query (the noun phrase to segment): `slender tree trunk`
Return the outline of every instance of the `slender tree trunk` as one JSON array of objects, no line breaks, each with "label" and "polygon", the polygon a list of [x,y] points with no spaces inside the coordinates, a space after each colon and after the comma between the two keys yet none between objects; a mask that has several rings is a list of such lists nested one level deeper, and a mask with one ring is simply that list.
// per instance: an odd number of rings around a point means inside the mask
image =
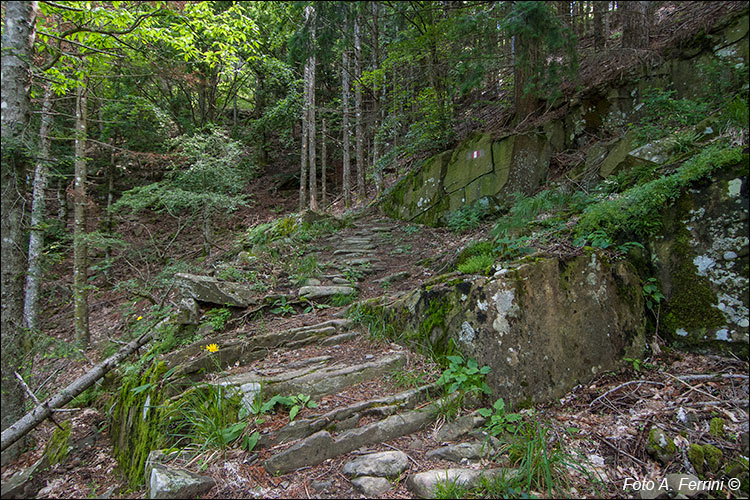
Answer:
[{"label": "slender tree trunk", "polygon": [[315,29],[316,17],[314,7],[311,5],[305,9],[309,12],[306,16],[311,24],[311,53],[308,59],[309,70],[308,97],[309,101],[308,112],[308,118],[309,160],[310,182],[310,210],[318,210],[317,197],[316,144],[316,128],[315,117],[316,113],[315,106],[315,81],[316,63],[315,50],[316,36]]},{"label": "slender tree trunk", "polygon": [[606,32],[605,25],[605,18],[607,14],[608,6],[609,1],[598,0],[593,1],[593,21],[594,45],[596,49],[601,49],[605,48],[606,40],[609,34]]},{"label": "slender tree trunk", "polygon": [[[23,312],[25,257],[22,245],[23,239],[23,219],[25,180],[30,161],[28,153],[24,147],[24,133],[28,128],[30,117],[30,64],[34,42],[37,2],[5,2],[5,16],[2,37],[2,56],[0,65],[2,76],[2,108],[1,112],[2,158],[0,170],[1,239],[0,260],[1,277],[0,298],[0,327],[2,331],[0,338],[0,422],[3,432],[24,414],[24,390],[13,374],[21,368],[24,333]],[[3,465],[16,458],[20,453],[23,442],[9,448],[3,445],[0,461]]]},{"label": "slender tree trunk", "polygon": [[86,186],[87,178],[87,168],[85,150],[87,131],[87,100],[85,84],[79,84],[76,93],[76,117],[74,173],[75,177],[74,198],[74,281],[73,285],[74,305],[75,340],[85,348],[89,343],[88,300],[87,275],[88,260],[87,243],[85,239],[87,232],[86,210],[87,200]]},{"label": "slender tree trunk", "polygon": [[[111,211],[111,207],[113,202],[114,184],[114,179],[116,167],[115,165],[116,157],[115,150],[113,149],[110,156],[110,163],[108,166],[107,190],[106,217],[105,228],[108,235],[111,235],[113,231],[113,215]],[[111,260],[111,246],[107,245],[105,249],[105,261],[107,265],[104,272],[105,276],[109,276]]]},{"label": "slender tree trunk", "polygon": [[366,199],[365,170],[365,165],[363,149],[364,143],[364,139],[362,123],[362,116],[361,65],[361,50],[360,37],[359,16],[355,16],[354,23],[354,53],[355,73],[354,77],[356,82],[355,89],[355,124],[356,146],[356,158],[357,178],[358,198],[362,200]]},{"label": "slender tree trunk", "polygon": [[621,10],[623,25],[622,48],[641,49],[649,48],[649,34],[650,20],[647,14],[649,1],[627,1],[618,3]]},{"label": "slender tree trunk", "polygon": [[308,115],[308,110],[309,100],[308,95],[309,65],[309,61],[304,65],[303,90],[302,130],[301,158],[300,167],[299,209],[300,213],[307,208],[307,172],[308,150]]},{"label": "slender tree trunk", "polygon": [[49,132],[53,117],[51,113],[53,93],[49,85],[46,85],[44,94],[40,130],[39,136],[40,140],[39,157],[36,162],[33,189],[28,258],[28,272],[26,278],[24,309],[25,322],[28,329],[32,331],[38,330],[39,300],[39,291],[42,274],[41,263],[41,254],[44,243],[44,232],[42,225],[46,213],[45,192],[47,187],[48,173],[47,165],[50,153],[50,141]]},{"label": "slender tree trunk", "polygon": [[348,208],[351,204],[351,172],[350,149],[349,112],[349,66],[348,51],[344,50],[342,54],[342,126],[343,158],[342,187],[345,206]]},{"label": "slender tree trunk", "polygon": [[[374,89],[376,95],[373,104],[373,113],[374,119],[372,149],[372,160],[373,170],[376,192],[376,197],[379,197],[383,189],[383,179],[381,170],[378,166],[378,161],[380,152],[379,135],[378,133],[382,122],[381,110],[383,109],[383,104],[380,99],[384,100],[385,84],[385,77],[380,84],[380,90],[376,86]],[[379,27],[379,11],[377,2],[372,2],[373,24],[373,36],[372,69],[377,70],[380,64]]]},{"label": "slender tree trunk", "polygon": [[326,179],[327,175],[326,155],[327,151],[326,143],[327,135],[326,126],[326,122],[325,118],[322,118],[321,145],[321,196],[323,208],[327,206],[327,183]]},{"label": "slender tree trunk", "polygon": [[57,188],[56,193],[59,206],[58,207],[58,218],[64,226],[62,227],[67,227],[68,211],[67,188],[65,180],[61,177],[57,182]]}]

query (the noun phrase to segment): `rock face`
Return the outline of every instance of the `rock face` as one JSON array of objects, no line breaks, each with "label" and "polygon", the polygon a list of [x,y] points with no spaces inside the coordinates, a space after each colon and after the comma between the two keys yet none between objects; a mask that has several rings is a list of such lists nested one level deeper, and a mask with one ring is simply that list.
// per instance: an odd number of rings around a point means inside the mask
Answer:
[{"label": "rock face", "polygon": [[638,277],[626,262],[609,262],[600,253],[592,252],[570,260],[526,258],[513,268],[500,270],[491,278],[458,278],[414,290],[386,308],[378,307],[376,302],[365,303],[376,314],[382,314],[399,329],[410,331],[413,341],[429,343],[437,351],[446,349],[452,339],[463,354],[492,369],[486,380],[495,393],[515,401],[553,399],[601,372],[612,369],[625,357],[637,357],[645,346],[643,300]]},{"label": "rock face", "polygon": [[732,169],[727,169],[716,174],[713,182],[683,193],[677,203],[666,211],[663,217],[663,235],[650,242],[652,258],[666,303],[661,316],[664,328],[673,340],[694,348],[728,350],[746,358],[748,351],[748,326],[750,290],[748,283],[750,259],[749,220],[750,198],[748,191],[747,163]]},{"label": "rock face", "polygon": [[367,476],[386,477],[396,477],[408,468],[408,457],[404,452],[398,451],[385,451],[387,452],[372,453],[358,457],[345,464],[342,470],[343,474],[349,477]]},{"label": "rock face", "polygon": [[[445,223],[445,215],[462,207],[479,203],[488,211],[507,205],[508,196],[516,191],[530,195],[545,180],[551,156],[568,148],[575,148],[585,143],[586,133],[605,129],[615,131],[637,117],[642,104],[643,91],[650,87],[675,88],[678,98],[695,96],[698,89],[705,89],[707,75],[695,68],[713,65],[748,65],[748,16],[744,15],[706,35],[699,45],[683,48],[657,68],[647,68],[641,78],[635,82],[599,91],[566,104],[564,118],[548,122],[538,131],[498,138],[479,133],[470,136],[453,150],[443,152],[427,160],[386,192],[382,199],[381,208],[389,216],[430,225]],[[644,163],[659,163],[665,160],[665,152],[671,145],[661,140],[635,149],[631,133],[621,139],[592,147],[586,159],[586,170],[595,171],[598,165],[600,177],[607,177],[624,168]],[[718,124],[702,123],[694,129],[704,139],[716,133]]]},{"label": "rock face", "polygon": [[249,287],[238,283],[222,281],[208,276],[202,276],[185,273],[177,273],[175,276],[177,286],[182,292],[183,296],[191,298],[198,301],[222,305],[241,307],[245,307],[257,303],[255,296],[255,292]]}]

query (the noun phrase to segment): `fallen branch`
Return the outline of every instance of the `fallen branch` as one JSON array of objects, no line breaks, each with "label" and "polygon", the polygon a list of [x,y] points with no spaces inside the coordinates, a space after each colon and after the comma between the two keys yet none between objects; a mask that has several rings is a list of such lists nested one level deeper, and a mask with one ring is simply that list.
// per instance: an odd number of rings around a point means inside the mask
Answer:
[{"label": "fallen branch", "polygon": [[688,375],[678,376],[677,379],[681,381],[707,380],[718,379],[746,379],[750,378],[748,375],[734,374],[696,374],[694,375]]},{"label": "fallen branch", "polygon": [[20,439],[46,419],[52,416],[53,412],[64,406],[73,399],[118,365],[122,360],[153,339],[154,335],[153,329],[159,324],[153,324],[145,333],[122,348],[116,353],[94,367],[88,372],[74,381],[61,391],[39,404],[30,412],[4,430],[0,439],[0,451],[4,451],[8,447]]}]

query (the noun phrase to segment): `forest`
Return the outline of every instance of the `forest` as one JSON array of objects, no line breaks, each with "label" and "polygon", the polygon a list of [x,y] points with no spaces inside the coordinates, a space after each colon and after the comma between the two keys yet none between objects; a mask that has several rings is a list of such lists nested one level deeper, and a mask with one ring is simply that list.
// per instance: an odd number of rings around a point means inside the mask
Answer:
[{"label": "forest", "polygon": [[2,373],[2,498],[747,498],[749,466],[750,195],[748,191],[748,6],[746,2],[652,1],[59,1],[2,1]]}]

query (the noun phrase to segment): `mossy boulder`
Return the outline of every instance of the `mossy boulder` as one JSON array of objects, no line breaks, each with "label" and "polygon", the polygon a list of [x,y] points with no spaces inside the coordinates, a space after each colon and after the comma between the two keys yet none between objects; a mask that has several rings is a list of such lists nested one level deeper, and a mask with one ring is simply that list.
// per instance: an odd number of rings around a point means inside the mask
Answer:
[{"label": "mossy boulder", "polygon": [[721,467],[723,459],[723,452],[718,448],[710,444],[705,444],[707,445],[703,445],[703,449],[705,460],[707,466],[709,471],[714,473],[718,472]]},{"label": "mossy boulder", "polygon": [[662,464],[665,465],[674,460],[677,455],[677,449],[673,439],[668,436],[662,429],[656,426],[653,426],[650,431],[648,441],[646,448],[647,452]]},{"label": "mossy boulder", "polygon": [[689,447],[687,454],[689,460],[699,477],[704,477],[704,466],[705,456],[704,451],[702,446],[694,443],[691,443]]},{"label": "mossy boulder", "polygon": [[609,263],[602,254],[592,253],[572,259],[539,258],[522,260],[490,277],[447,275],[440,277],[405,295],[387,307],[371,302],[366,304],[371,313],[378,315],[390,326],[386,328],[403,341],[422,345],[423,350],[438,355],[457,349],[466,357],[475,358],[479,364],[492,367],[486,381],[494,392],[513,402],[550,400],[561,396],[579,383],[584,383],[599,373],[616,368],[623,358],[641,356],[645,344],[643,302],[638,277],[629,265],[623,262]]},{"label": "mossy boulder", "polygon": [[650,243],[652,262],[666,299],[661,315],[664,335],[669,339],[685,347],[698,351],[731,352],[742,357],[748,356],[748,310],[750,299],[750,289],[747,278],[750,261],[749,217],[750,201],[748,194],[748,165],[746,156],[741,164],[719,170],[713,177],[683,192],[674,205],[665,209],[661,222],[662,230]]},{"label": "mossy boulder", "polygon": [[739,457],[739,458],[729,463],[724,470],[726,475],[731,478],[736,478],[740,480],[740,487],[739,489],[746,497],[750,491],[750,469],[748,459],[745,457]]}]

